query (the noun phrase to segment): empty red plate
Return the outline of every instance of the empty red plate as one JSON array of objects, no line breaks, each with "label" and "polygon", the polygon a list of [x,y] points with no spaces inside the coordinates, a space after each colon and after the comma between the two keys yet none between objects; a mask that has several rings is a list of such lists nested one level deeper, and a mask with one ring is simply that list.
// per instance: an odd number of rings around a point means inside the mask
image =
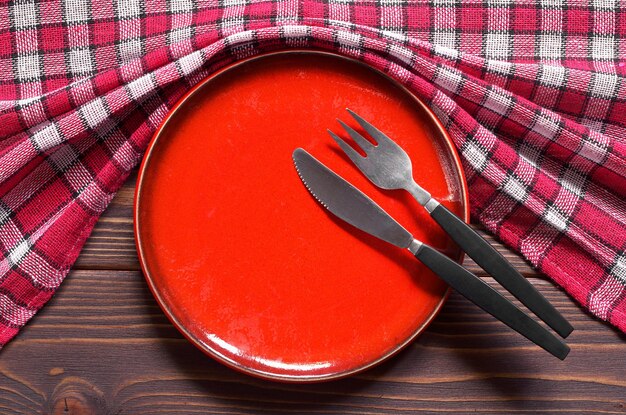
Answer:
[{"label": "empty red plate", "polygon": [[445,131],[426,107],[394,81],[363,64],[349,59],[320,52],[283,52],[252,58],[217,72],[192,90],[172,111],[152,141],[141,168],[136,193],[135,228],[138,251],[147,282],[165,313],[182,333],[203,351],[229,366],[257,376],[286,381],[309,381],[336,378],[368,368],[395,353],[422,332],[439,310],[447,294],[447,286],[413,258],[411,254],[369,236],[332,217],[311,197],[296,173],[291,157],[294,148],[301,146],[375,200],[418,238],[460,259],[461,252],[408,193],[381,191],[364,178],[341,152],[326,132],[327,127],[340,134],[337,116],[355,126],[344,108],[350,107],[398,142],[412,156],[415,179],[460,217],[468,218],[466,190],[459,160]]}]

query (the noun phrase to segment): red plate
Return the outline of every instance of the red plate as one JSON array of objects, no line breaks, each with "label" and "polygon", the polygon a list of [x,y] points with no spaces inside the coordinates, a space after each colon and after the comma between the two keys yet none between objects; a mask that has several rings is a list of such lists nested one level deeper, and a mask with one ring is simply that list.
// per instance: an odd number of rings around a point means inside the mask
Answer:
[{"label": "red plate", "polygon": [[301,146],[374,199],[418,238],[460,259],[460,251],[408,193],[380,191],[367,181],[338,149],[326,132],[328,127],[345,137],[335,118],[351,121],[345,107],[353,109],[397,141],[412,156],[415,179],[451,210],[467,220],[467,194],[459,160],[445,131],[427,108],[401,86],[380,73],[354,60],[318,52],[285,52],[248,59],[215,74],[193,89],[174,109],[155,136],[142,165],[136,190],[135,231],[140,259],[148,284],[163,310],[182,333],[198,347],[225,364],[253,375],[284,381],[308,381],[335,378],[366,369],[395,353],[422,332],[444,303],[448,287],[413,258],[411,254],[369,236],[330,216],[308,193],[295,171],[290,154]]}]

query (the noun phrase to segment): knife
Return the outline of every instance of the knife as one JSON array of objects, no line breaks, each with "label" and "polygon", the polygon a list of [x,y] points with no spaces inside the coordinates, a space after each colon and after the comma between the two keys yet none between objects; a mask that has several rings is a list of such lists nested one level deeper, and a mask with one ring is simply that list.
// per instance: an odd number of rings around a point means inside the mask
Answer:
[{"label": "knife", "polygon": [[355,227],[361,230],[398,247],[407,249],[419,260],[458,292],[481,308],[553,355],[562,360],[568,355],[570,348],[562,341],[527,315],[492,287],[451,259],[424,243],[416,239],[369,197],[329,169],[303,149],[298,147],[293,153],[292,157],[299,176],[310,193],[330,212]]}]

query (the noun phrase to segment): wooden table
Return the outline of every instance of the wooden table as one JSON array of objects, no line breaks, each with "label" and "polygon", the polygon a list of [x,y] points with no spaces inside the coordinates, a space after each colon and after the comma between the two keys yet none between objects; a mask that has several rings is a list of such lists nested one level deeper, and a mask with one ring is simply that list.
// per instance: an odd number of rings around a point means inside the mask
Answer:
[{"label": "wooden table", "polygon": [[[423,335],[400,354],[374,369],[347,379],[322,384],[300,385],[272,383],[237,373],[208,358],[183,338],[165,317],[149,292],[139,269],[132,233],[132,203],[135,180],[131,179],[123,188],[100,220],[74,268],[54,298],[0,354],[0,414],[190,414],[307,413],[344,414],[519,413],[626,414],[626,336],[587,314],[562,291],[533,270],[518,257],[500,246],[501,250],[565,315],[577,329],[568,339],[573,351],[563,363],[542,351],[455,293],[451,296],[442,312]],[[467,261],[465,265],[473,271],[479,271],[474,263]]]}]

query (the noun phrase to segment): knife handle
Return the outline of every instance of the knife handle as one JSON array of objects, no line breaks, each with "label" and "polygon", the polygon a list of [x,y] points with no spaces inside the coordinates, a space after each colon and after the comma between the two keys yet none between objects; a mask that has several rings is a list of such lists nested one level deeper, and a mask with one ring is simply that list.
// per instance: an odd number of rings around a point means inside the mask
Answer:
[{"label": "knife handle", "polygon": [[573,327],[535,287],[525,278],[490,244],[463,221],[439,203],[430,213],[433,218],[447,233],[472,259],[505,288],[563,338],[567,337],[572,332]]},{"label": "knife handle", "polygon": [[555,336],[523,312],[519,308],[482,280],[446,256],[426,244],[422,244],[413,255],[458,292],[481,308],[553,355],[562,360],[566,357],[570,349],[563,341]]}]

